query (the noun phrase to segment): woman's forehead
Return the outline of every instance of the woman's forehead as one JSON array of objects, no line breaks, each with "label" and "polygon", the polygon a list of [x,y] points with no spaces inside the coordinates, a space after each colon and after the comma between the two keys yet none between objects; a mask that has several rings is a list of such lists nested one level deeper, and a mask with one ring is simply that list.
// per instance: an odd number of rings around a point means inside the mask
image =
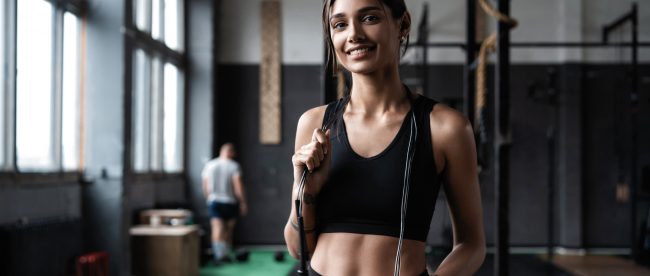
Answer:
[{"label": "woman's forehead", "polygon": [[337,17],[342,15],[353,14],[359,12],[374,10],[384,10],[383,3],[378,0],[335,0],[331,8],[330,17]]}]

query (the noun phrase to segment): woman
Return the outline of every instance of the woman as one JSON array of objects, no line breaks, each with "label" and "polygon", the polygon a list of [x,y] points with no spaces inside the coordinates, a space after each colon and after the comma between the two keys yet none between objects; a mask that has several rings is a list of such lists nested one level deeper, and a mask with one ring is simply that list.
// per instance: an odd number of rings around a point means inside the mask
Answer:
[{"label": "woman", "polygon": [[[303,171],[308,170],[304,192],[302,210],[311,260],[310,275],[389,275],[397,272],[401,275],[427,275],[425,256],[425,241],[440,185],[445,189],[452,220],[455,247],[435,271],[434,275],[471,275],[481,266],[485,253],[481,202],[477,176],[476,155],[472,129],[467,119],[453,109],[411,92],[401,82],[398,70],[401,47],[407,45],[411,21],[403,0],[325,0],[323,8],[323,25],[329,45],[330,62],[338,63],[351,73],[353,84],[347,97],[332,104],[311,109],[303,114],[298,123],[293,157],[294,179],[293,200],[298,196],[298,188]],[[298,258],[300,243],[294,204],[284,231],[287,245],[292,256]]]}]

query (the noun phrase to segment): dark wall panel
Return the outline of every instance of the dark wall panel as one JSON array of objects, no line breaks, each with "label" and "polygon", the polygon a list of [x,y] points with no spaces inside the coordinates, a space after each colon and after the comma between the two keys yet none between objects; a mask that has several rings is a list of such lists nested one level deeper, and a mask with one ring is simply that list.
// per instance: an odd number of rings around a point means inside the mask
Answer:
[{"label": "dark wall panel", "polygon": [[[616,201],[616,186],[618,182],[630,183],[631,179],[630,171],[632,158],[639,158],[639,169],[650,164],[648,157],[650,153],[649,147],[650,127],[650,104],[647,92],[649,88],[647,81],[650,71],[646,66],[641,74],[646,81],[639,86],[641,94],[638,122],[632,122],[629,95],[631,89],[628,66],[586,66],[584,82],[584,138],[583,142],[585,198],[585,242],[587,246],[601,247],[626,246],[630,244],[630,201]],[[632,148],[632,127],[636,124],[639,131],[639,145],[636,151]],[[638,218],[646,219],[648,209],[639,209]]]},{"label": "dark wall panel", "polygon": [[101,179],[84,186],[82,191],[83,203],[83,226],[84,252],[105,251],[109,256],[111,275],[125,275],[121,271],[127,269],[121,259],[128,248],[125,244],[124,240],[128,238],[125,233],[125,220],[130,220],[124,206],[124,201],[122,201],[123,187],[123,182],[118,180],[113,180]]},{"label": "dark wall panel", "polygon": [[80,220],[55,220],[23,225],[7,226],[0,229],[0,274],[9,276],[52,275],[70,275],[74,273],[74,264],[77,257],[83,254],[82,224]]},{"label": "dark wall panel", "polygon": [[262,145],[259,141],[259,66],[221,65],[218,88],[219,94],[217,98],[218,114],[216,119],[220,127],[217,138],[217,146],[229,141],[234,142],[239,153],[237,159],[242,165],[243,177],[249,203],[249,215],[241,219],[237,227],[235,241],[239,243],[254,244],[279,244],[284,242],[283,231],[290,209],[290,198],[293,179],[290,159],[294,149],[295,129],[300,115],[309,108],[320,104],[320,66],[284,66],[282,74],[282,142],[278,145]]}]

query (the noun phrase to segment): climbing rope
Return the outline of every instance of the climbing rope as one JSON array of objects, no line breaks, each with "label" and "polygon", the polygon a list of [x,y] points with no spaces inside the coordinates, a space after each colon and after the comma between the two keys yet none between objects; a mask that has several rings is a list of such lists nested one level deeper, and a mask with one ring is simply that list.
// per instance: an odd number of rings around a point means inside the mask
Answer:
[{"label": "climbing rope", "polygon": [[[486,66],[488,54],[493,52],[496,50],[497,32],[495,31],[486,39],[482,42],[479,53],[478,60],[478,64],[476,72],[476,76],[477,84],[475,98],[475,124],[479,125],[479,129],[484,128],[484,124],[482,122],[483,113],[486,105],[486,95],[487,91],[486,86]],[[499,21],[504,22],[509,25],[511,29],[516,27],[518,23],[516,20],[501,13],[496,10],[485,0],[479,0],[479,4],[485,13],[495,18]]]}]

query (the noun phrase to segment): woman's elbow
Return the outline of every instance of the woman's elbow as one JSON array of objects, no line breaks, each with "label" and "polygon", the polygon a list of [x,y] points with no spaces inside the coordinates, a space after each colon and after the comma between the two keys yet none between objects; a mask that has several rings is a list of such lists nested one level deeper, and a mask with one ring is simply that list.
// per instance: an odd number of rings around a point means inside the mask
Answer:
[{"label": "woman's elbow", "polygon": [[298,251],[293,241],[295,238],[295,234],[293,229],[287,224],[285,227],[284,231],[285,243],[287,247],[287,249],[289,253],[293,258],[298,259],[299,257]]},{"label": "woman's elbow", "polygon": [[482,265],[485,259],[486,255],[486,247],[485,243],[482,243],[478,245],[476,249],[476,258],[478,266],[479,267]]}]

